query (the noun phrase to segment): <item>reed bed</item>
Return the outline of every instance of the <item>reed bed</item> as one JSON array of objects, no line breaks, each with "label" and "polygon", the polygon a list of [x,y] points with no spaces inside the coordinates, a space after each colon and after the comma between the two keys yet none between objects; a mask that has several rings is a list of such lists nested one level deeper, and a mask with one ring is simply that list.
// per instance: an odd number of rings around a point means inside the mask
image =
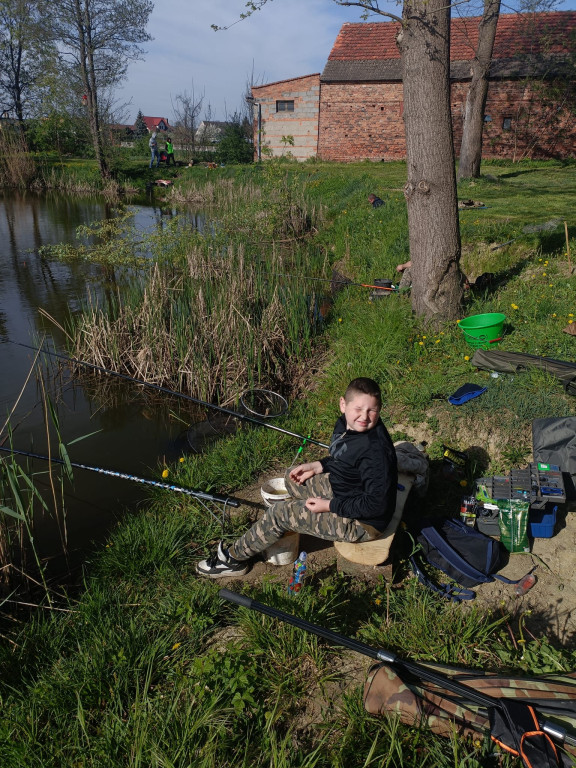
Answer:
[{"label": "reed bed", "polygon": [[75,330],[74,356],[153,383],[178,389],[206,399],[230,400],[237,392],[258,384],[288,389],[298,360],[310,352],[312,340],[320,321],[314,310],[316,298],[284,285],[262,272],[257,264],[247,259],[243,247],[230,245],[216,256],[197,250],[190,254],[183,268],[171,269],[158,264],[123,292],[122,300],[113,300],[105,307],[92,306],[84,313]]},{"label": "reed bed", "polygon": [[[321,217],[320,206],[307,206],[302,187],[287,176],[280,185],[265,177],[261,189],[252,184],[236,188],[224,178],[221,184],[206,182],[204,199],[218,204],[218,219],[206,224],[202,233],[177,218],[150,235],[134,232],[126,237],[126,214],[120,217],[123,226],[115,233],[108,227],[98,243],[71,250],[89,259],[128,265],[130,271],[121,291],[99,304],[91,300],[80,317],[75,319],[73,355],[91,363],[210,400],[231,401],[241,390],[260,385],[288,391],[303,358],[310,354],[314,337],[322,324],[321,299],[313,285],[279,279],[278,274],[297,268],[302,272],[322,262],[325,257],[323,249],[309,247],[308,241]],[[134,254],[133,244],[145,258],[126,260],[126,252]]]}]

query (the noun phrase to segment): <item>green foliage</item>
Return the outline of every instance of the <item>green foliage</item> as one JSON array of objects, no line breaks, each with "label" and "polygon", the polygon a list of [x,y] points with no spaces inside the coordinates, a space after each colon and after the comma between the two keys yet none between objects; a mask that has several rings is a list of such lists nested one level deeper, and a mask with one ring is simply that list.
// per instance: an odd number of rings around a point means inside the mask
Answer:
[{"label": "green foliage", "polygon": [[79,117],[73,116],[64,111],[59,112],[52,112],[46,116],[28,121],[26,127],[26,135],[31,151],[40,152],[49,152],[54,151],[60,155],[74,155],[88,157],[92,156],[93,152],[87,121]]},{"label": "green foliage", "polygon": [[148,129],[143,119],[143,114],[139,109],[134,125],[134,135],[136,139],[147,138],[149,134],[148,133]]},{"label": "green foliage", "polygon": [[227,164],[236,164],[251,163],[253,159],[253,148],[250,138],[248,127],[242,123],[239,119],[235,119],[226,126],[218,143],[215,155],[216,162]]}]

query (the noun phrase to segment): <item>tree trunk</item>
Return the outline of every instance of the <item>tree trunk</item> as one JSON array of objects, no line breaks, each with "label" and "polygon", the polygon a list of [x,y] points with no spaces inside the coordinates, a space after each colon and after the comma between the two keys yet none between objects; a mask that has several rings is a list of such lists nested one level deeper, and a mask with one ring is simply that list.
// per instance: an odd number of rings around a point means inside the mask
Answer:
[{"label": "tree trunk", "polygon": [[412,306],[416,314],[431,320],[444,320],[457,317],[462,296],[462,277],[459,265],[461,248],[458,216],[454,152],[451,121],[449,63],[450,9],[445,0],[406,0],[403,11],[403,26],[397,38],[403,65],[404,117],[406,138],[407,182],[404,189],[408,215],[410,255],[412,263]]},{"label": "tree trunk", "polygon": [[471,73],[472,77],[466,100],[458,175],[459,180],[466,178],[478,178],[480,174],[484,117],[489,82],[488,78],[500,9],[500,0],[484,0],[484,13],[478,29],[478,45],[475,58],[471,61]]},{"label": "tree trunk", "polygon": [[79,45],[81,74],[87,98],[87,107],[91,137],[101,177],[106,180],[110,175],[103,148],[98,109],[97,86],[91,37],[91,22],[89,4],[86,0],[80,6],[80,0],[75,1]]}]

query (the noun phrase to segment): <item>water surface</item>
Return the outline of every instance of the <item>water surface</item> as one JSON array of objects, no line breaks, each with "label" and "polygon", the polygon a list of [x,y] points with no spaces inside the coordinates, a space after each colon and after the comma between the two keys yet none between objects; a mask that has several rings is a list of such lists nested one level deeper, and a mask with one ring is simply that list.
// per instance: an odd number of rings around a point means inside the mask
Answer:
[{"label": "water surface", "polygon": [[[56,404],[63,441],[68,444],[85,436],[90,436],[69,446],[68,452],[72,461],[146,477],[158,477],[158,467],[178,456],[186,445],[183,435],[186,425],[193,415],[185,401],[156,397],[153,401],[143,396],[142,389],[127,382],[109,381],[105,397],[92,387],[87,391],[71,378],[65,366],[57,377],[53,374],[58,368],[55,359],[42,356],[40,367],[29,377],[35,356],[35,351],[18,345],[41,346],[66,354],[64,332],[42,314],[41,309],[65,328],[70,314],[79,311],[88,294],[103,296],[107,290],[116,289],[114,269],[83,262],[63,262],[38,255],[42,245],[75,242],[76,227],[114,216],[114,208],[104,200],[0,191],[0,426],[9,414],[14,431],[13,444],[15,448],[44,455],[49,451],[44,417],[41,379]],[[74,487],[67,486],[67,536],[72,558],[81,559],[92,542],[102,541],[113,522],[123,514],[127,505],[134,506],[145,495],[141,485],[76,469]],[[60,532],[50,517],[38,521],[37,544],[42,554],[52,560],[60,548]],[[149,230],[160,227],[172,211],[149,205],[133,206],[137,228]],[[32,466],[39,484],[48,487],[47,462],[35,461]],[[52,451],[57,449],[56,441],[52,439]]]}]

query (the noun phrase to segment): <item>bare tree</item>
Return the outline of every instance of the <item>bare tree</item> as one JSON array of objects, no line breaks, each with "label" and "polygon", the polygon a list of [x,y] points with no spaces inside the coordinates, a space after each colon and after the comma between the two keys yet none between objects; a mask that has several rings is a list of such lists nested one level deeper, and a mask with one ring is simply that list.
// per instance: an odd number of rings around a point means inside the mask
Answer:
[{"label": "bare tree", "polygon": [[109,175],[102,133],[102,114],[98,99],[125,79],[128,62],[141,57],[142,51],[140,44],[152,38],[145,30],[153,7],[151,0],[60,0],[51,7],[50,20],[53,38],[58,41],[63,60],[67,63],[70,76],[77,79],[81,90],[78,95],[85,99],[94,150],[102,178]]},{"label": "bare tree", "polygon": [[175,119],[174,126],[175,141],[184,152],[189,161],[194,154],[196,143],[196,132],[198,128],[199,120],[205,96],[203,92],[200,96],[196,95],[193,83],[191,92],[186,91],[175,96],[175,105],[172,101],[172,107]]}]

